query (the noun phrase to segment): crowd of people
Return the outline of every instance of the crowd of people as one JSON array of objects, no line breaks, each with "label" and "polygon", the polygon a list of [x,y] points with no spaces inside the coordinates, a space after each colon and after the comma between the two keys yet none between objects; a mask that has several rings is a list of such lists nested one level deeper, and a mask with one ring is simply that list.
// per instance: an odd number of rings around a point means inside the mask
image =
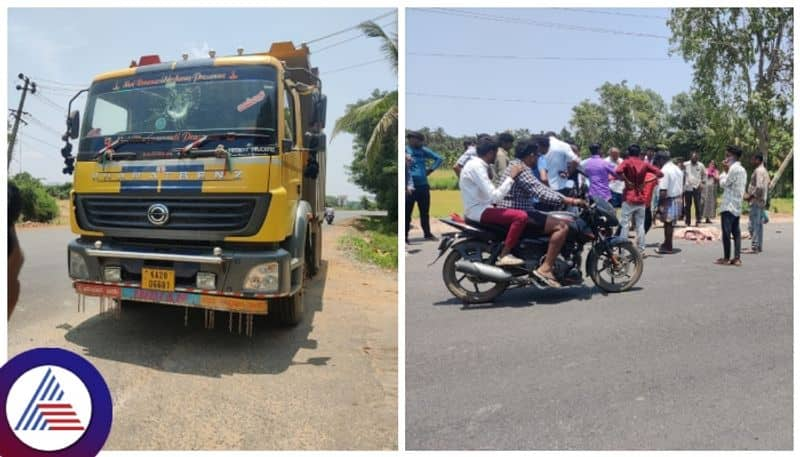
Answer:
[{"label": "crowd of people", "polygon": [[[620,212],[619,233],[627,234],[630,227],[634,230],[638,249],[645,256],[645,240],[655,218],[664,225],[664,240],[655,251],[660,254],[674,254],[673,239],[675,226],[682,219],[688,227],[712,223],[719,209],[724,255],[715,261],[718,265],[741,265],[741,231],[739,225],[743,204],[748,201],[750,210],[749,225],[752,247],[744,252],[759,253],[763,248],[763,224],[767,221],[766,208],[770,179],[759,153],[751,157],[753,171],[748,187],[746,171],[741,163],[743,152],[738,146],[728,146],[720,170],[712,159],[707,166],[700,162],[698,151],[692,151],[688,160],[675,160],[666,147],[660,145],[643,148],[636,144],[629,145],[622,153],[618,147],[609,147],[604,157],[601,143],[588,146],[589,157],[581,161],[579,146],[561,140],[552,132],[517,141],[509,132],[494,136],[482,134],[464,144],[464,151],[454,164],[453,170],[457,176],[466,218],[483,223],[508,226],[508,232],[497,265],[504,266],[523,264],[511,253],[527,225],[533,225],[551,238],[544,264],[534,274],[552,287],[558,286],[551,273],[552,265],[566,237],[566,225],[547,215],[549,211],[565,208],[576,212],[588,202],[577,197],[584,195],[607,201]],[[424,145],[424,135],[412,131],[407,134],[406,161],[407,182],[406,203],[406,239],[407,243],[414,204],[418,205],[425,239],[437,239],[429,228],[430,188],[426,177],[444,163],[442,157]],[[718,188],[722,190],[721,205],[717,208]]]}]

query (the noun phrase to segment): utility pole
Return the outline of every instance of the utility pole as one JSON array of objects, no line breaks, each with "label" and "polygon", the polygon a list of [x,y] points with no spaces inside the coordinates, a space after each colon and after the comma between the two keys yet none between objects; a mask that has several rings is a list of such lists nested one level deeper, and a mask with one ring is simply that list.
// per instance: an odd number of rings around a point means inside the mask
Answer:
[{"label": "utility pole", "polygon": [[20,80],[24,80],[24,86],[19,85],[15,86],[17,90],[22,90],[22,94],[18,108],[15,114],[15,119],[8,145],[7,159],[8,161],[8,167],[10,167],[12,153],[23,111],[23,108],[26,97],[28,91],[35,94],[36,90],[36,83],[31,81],[28,77],[21,73],[18,76]]}]

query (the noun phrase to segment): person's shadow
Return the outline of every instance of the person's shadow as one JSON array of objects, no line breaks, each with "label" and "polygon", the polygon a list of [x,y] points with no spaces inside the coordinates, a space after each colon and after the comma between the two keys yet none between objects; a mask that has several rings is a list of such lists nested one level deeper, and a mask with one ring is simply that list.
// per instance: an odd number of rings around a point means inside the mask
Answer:
[{"label": "person's shadow", "polygon": [[[231,323],[227,312],[215,312],[215,329],[204,329],[204,311],[200,309],[189,309],[188,325],[184,326],[185,307],[139,303],[125,304],[118,317],[108,313],[96,315],[76,326],[59,326],[67,331],[64,337],[68,341],[83,348],[83,354],[90,357],[112,360],[170,372],[215,377],[236,374],[279,374],[293,365],[326,366],[331,357],[321,353],[304,361],[293,360],[299,349],[317,349],[317,341],[309,338],[312,330],[315,314],[323,309],[323,294],[327,277],[327,262],[323,260],[319,273],[313,280],[307,281],[304,297],[305,313],[303,320],[295,327],[283,328],[271,323],[265,316],[255,316],[253,337],[244,336],[244,318],[240,335],[238,314],[234,314]],[[92,299],[88,299],[87,312],[93,312]]]}]

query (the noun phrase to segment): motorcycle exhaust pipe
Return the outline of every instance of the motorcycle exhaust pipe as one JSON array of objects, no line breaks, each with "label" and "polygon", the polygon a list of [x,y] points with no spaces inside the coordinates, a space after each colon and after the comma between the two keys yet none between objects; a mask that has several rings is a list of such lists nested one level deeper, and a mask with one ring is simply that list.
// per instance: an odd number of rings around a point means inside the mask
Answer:
[{"label": "motorcycle exhaust pipe", "polygon": [[490,265],[462,260],[455,263],[455,270],[461,272],[495,282],[505,282],[511,280],[512,275],[506,271],[498,267]]}]

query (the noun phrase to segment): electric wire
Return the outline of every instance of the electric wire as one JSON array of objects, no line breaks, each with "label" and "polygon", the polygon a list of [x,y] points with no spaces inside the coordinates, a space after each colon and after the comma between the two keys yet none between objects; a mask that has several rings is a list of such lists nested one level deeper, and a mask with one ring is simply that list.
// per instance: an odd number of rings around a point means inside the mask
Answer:
[{"label": "electric wire", "polygon": [[362,21],[355,25],[314,39],[302,42],[307,45],[333,37],[357,29],[362,23],[371,21],[374,22],[394,14],[396,14],[396,9],[389,12],[378,16],[373,18]]},{"label": "electric wire", "polygon": [[670,36],[639,32],[633,32],[595,27],[577,25],[534,20],[525,18],[495,15],[491,14],[457,9],[441,8],[434,8],[422,9],[416,8],[412,11],[419,12],[455,16],[506,23],[511,23],[564,30],[599,33],[612,34],[645,38],[664,39],[668,40]]},{"label": "electric wire", "polygon": [[359,63],[344,67],[339,68],[332,70],[323,72],[324,75],[328,75],[343,71],[361,67],[373,64],[380,62],[386,62],[386,58],[381,58],[377,59]]},{"label": "electric wire", "polygon": [[667,57],[620,57],[588,56],[584,57],[578,56],[573,57],[557,56],[527,56],[505,55],[491,55],[469,54],[434,52],[425,53],[419,52],[408,52],[407,55],[412,56],[428,57],[447,58],[474,59],[516,60],[547,60],[570,61],[667,61],[675,59]]},{"label": "electric wire", "polygon": [[[561,10],[564,11],[586,13],[590,14],[609,15],[628,17],[648,19],[654,19],[667,21],[670,17],[665,16],[633,13],[618,11],[599,10],[580,8],[558,7],[552,7],[547,9]],[[643,10],[647,8],[639,8]]]},{"label": "electric wire", "polygon": [[515,98],[484,97],[448,94],[442,94],[407,91],[405,95],[424,97],[439,98],[463,100],[500,102],[521,103],[537,104],[558,105],[574,105],[574,103],[568,102],[564,102],[544,101],[531,99]]},{"label": "electric wire", "polygon": [[[360,38],[369,38],[362,34],[358,35],[354,36],[314,50],[313,52],[316,54],[334,47],[350,42]],[[396,23],[396,20],[388,23],[379,25],[383,28]]]}]

